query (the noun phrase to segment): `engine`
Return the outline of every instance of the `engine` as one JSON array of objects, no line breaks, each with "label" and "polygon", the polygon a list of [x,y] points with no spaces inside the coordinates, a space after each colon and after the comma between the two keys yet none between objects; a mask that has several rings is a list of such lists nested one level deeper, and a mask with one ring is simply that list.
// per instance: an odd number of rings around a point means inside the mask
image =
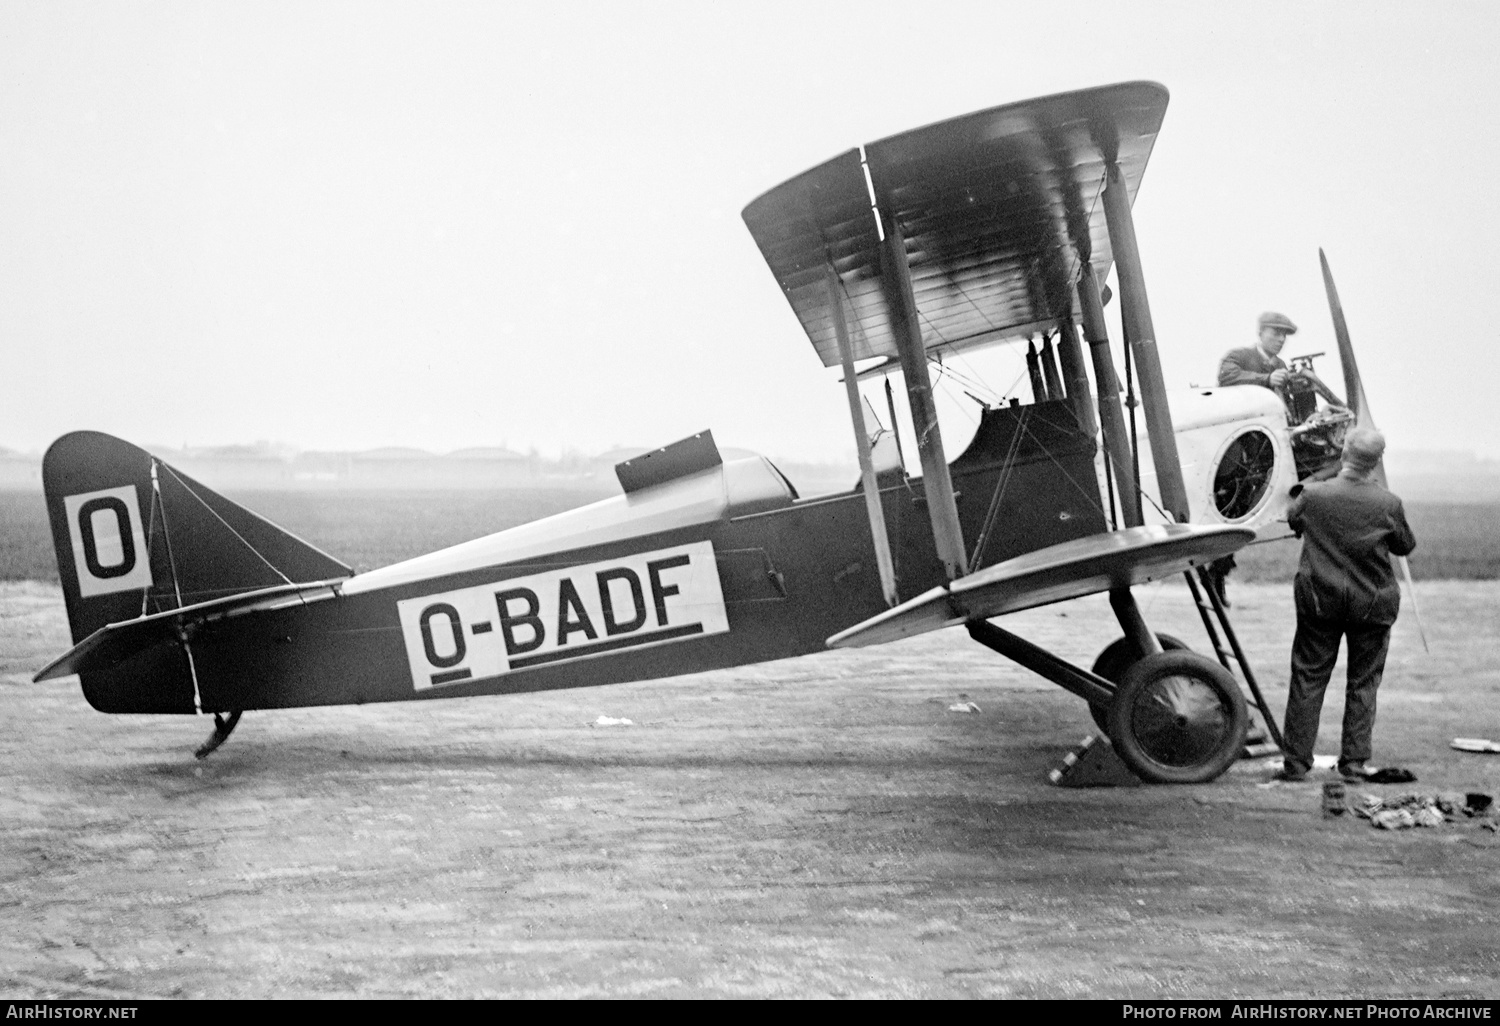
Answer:
[{"label": "engine", "polygon": [[[1311,356],[1293,361],[1293,373],[1286,397],[1270,389],[1251,386],[1204,388],[1173,392],[1169,398],[1192,522],[1245,525],[1269,535],[1279,534],[1292,489],[1299,481],[1331,475],[1337,470],[1345,432],[1354,417],[1311,371]],[[1148,441],[1142,435],[1142,488],[1153,498],[1158,495]],[[1148,521],[1165,519],[1147,501]]]}]

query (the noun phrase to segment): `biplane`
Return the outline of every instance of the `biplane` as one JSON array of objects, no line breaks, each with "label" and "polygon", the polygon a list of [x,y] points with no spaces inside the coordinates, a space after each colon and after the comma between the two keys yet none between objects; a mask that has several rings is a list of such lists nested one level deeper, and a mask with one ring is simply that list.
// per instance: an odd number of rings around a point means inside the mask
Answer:
[{"label": "biplane", "polygon": [[[37,680],[77,673],[91,706],[107,713],[213,713],[216,727],[200,756],[224,741],[245,710],[452,698],[582,687],[655,678],[886,642],[950,626],[1086,700],[1129,766],[1149,782],[1209,781],[1242,753],[1247,701],[1226,665],[1159,639],[1133,599],[1133,587],[1198,567],[1243,547],[1275,514],[1283,464],[1248,451],[1247,437],[1279,417],[1272,450],[1287,432],[1281,400],[1260,389],[1209,389],[1178,404],[1166,395],[1130,210],[1168,102],[1163,86],[1137,81],[994,107],[853,148],[763,194],[742,212],[749,231],[822,363],[841,372],[860,461],[860,480],[847,492],[803,497],[765,457],[725,458],[707,431],[618,464],[619,496],[362,574],[136,447],[95,431],[64,435],[45,454],[44,486],[74,648],[38,673]],[[950,461],[935,409],[929,367],[966,350],[1019,342],[1030,346],[1032,397],[986,407],[972,441]],[[1002,614],[1106,591],[1123,634],[1090,670],[1077,666],[991,622]],[[869,431],[858,382],[871,371],[902,378],[921,472],[909,473],[892,435]],[[1117,269],[1127,365],[1139,387],[1145,438],[1128,429],[1099,287],[1112,265]],[[1159,511],[1149,524],[1141,501],[1147,477]]]}]

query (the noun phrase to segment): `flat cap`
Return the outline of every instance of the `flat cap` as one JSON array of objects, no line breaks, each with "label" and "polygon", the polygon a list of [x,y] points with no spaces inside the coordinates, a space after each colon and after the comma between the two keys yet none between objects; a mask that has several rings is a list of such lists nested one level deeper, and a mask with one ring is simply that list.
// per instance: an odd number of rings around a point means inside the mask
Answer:
[{"label": "flat cap", "polygon": [[1261,330],[1268,327],[1280,329],[1288,334],[1295,334],[1299,328],[1285,315],[1271,310],[1260,314],[1258,325]]}]

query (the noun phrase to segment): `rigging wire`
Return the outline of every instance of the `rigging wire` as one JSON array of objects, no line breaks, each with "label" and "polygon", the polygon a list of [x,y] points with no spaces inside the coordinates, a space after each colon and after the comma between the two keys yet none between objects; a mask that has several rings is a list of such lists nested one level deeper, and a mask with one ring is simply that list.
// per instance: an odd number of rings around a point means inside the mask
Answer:
[{"label": "rigging wire", "polygon": [[1017,387],[1023,378],[1028,373],[1024,367],[1018,373],[1007,390],[1002,394],[1002,398],[1007,400],[1013,396]]},{"label": "rigging wire", "polygon": [[1136,411],[1138,404],[1134,389],[1134,364],[1132,357],[1130,340],[1127,336],[1124,341],[1126,380],[1126,404],[1130,411],[1130,427],[1132,458],[1132,469],[1138,510],[1140,506],[1140,499],[1145,494],[1141,484],[1140,461]]},{"label": "rigging wire", "polygon": [[[170,473],[176,481],[206,509],[257,558],[288,585],[296,584],[288,577],[247,540],[215,510],[168,464],[159,464]],[[170,554],[170,532],[168,532],[168,550]],[[165,508],[163,507],[164,527],[165,525]],[[153,477],[155,473],[155,462],[153,468]],[[174,580],[176,571],[174,566]],[[179,606],[181,602],[179,594]]]},{"label": "rigging wire", "polygon": [[940,386],[951,401],[962,411],[964,416],[977,426],[979,422],[969,410],[967,404],[962,402],[959,396],[955,395],[953,386],[945,381],[941,363],[938,377],[934,384]]},{"label": "rigging wire", "polygon": [[1091,508],[1097,511],[1102,515],[1104,511],[1102,502],[1097,494],[1097,487],[1092,493],[1071,476],[1051,452],[1041,444],[1041,439],[1028,429],[1028,433],[1038,444],[1038,448],[1059,470],[1063,472],[1063,476],[1084,499]]},{"label": "rigging wire", "polygon": [[1169,516],[1159,503],[1147,493],[1143,490],[1138,488],[1138,492],[1143,499],[1147,502],[1169,523],[1175,522],[1173,517]]},{"label": "rigging wire", "polygon": [[[162,518],[163,532],[178,610],[183,607],[179,578],[171,541],[171,534],[166,507],[160,488],[159,467],[172,468],[152,456],[151,463],[151,473],[154,508],[159,505]],[[179,639],[188,663],[189,675],[192,682],[195,713],[203,712],[200,686],[195,663],[185,624],[178,623]]]},{"label": "rigging wire", "polygon": [[[154,539],[159,499],[159,491],[155,486],[154,471],[153,467],[153,486],[145,545],[148,569],[152,560],[154,549]],[[142,617],[146,616],[149,610],[151,597],[151,586],[143,589],[141,613]]]},{"label": "rigging wire", "polygon": [[1003,398],[977,374],[967,374],[955,369],[945,362],[939,362],[940,373],[948,375],[966,389],[972,389],[988,394],[998,404]]},{"label": "rigging wire", "polygon": [[183,607],[180,585],[171,539],[170,526],[164,501],[161,495],[158,468],[165,465],[153,457],[151,465],[151,474],[153,493],[153,505],[159,503],[162,517],[163,533],[176,602],[179,609]]},{"label": "rigging wire", "polygon": [[949,274],[948,284],[961,298],[973,308],[976,313],[983,319],[989,330],[994,331],[999,330],[1001,326],[995,323],[978,303],[965,290],[960,283]]},{"label": "rigging wire", "polygon": [[967,370],[968,380],[983,386],[983,391],[990,393],[996,406],[1003,404],[1004,397],[989,386],[979,371],[972,366],[964,352],[953,353],[954,358],[962,363]]},{"label": "rigging wire", "polygon": [[[1104,508],[1096,488],[1091,491],[1070,474],[1030,425],[1034,406],[1023,406],[1017,420],[1016,429],[1002,462],[1002,470],[991,499],[981,531],[970,559],[969,572],[974,572],[978,567],[997,518],[1002,498],[1016,465],[1016,458],[1023,436],[1035,442],[1037,450],[1061,472],[1064,479],[1082,498],[1088,507],[1104,516]],[[1111,500],[1111,521],[1117,524]]]},{"label": "rigging wire", "polygon": [[972,573],[978,567],[998,515],[1001,501],[1015,466],[1015,457],[1018,451],[1024,425],[1031,412],[1031,407],[1023,407],[1018,418],[1017,426],[1002,462],[1001,469],[981,530],[970,558],[968,572]]},{"label": "rigging wire", "polygon": [[1105,475],[1106,490],[1109,502],[1109,517],[1112,530],[1119,530],[1119,522],[1116,508],[1115,489],[1115,484],[1110,455],[1106,447],[1101,449]]}]

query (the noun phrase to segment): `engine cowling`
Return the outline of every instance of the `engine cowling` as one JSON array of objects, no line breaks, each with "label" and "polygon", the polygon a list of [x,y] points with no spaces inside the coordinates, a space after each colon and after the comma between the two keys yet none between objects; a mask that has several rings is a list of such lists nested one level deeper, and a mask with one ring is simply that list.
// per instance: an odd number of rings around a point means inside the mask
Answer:
[{"label": "engine cowling", "polygon": [[[1254,386],[1219,387],[1172,391],[1169,399],[1192,523],[1247,525],[1263,535],[1282,533],[1290,489],[1298,480],[1285,404],[1274,391]],[[1159,495],[1146,436],[1140,435],[1142,487],[1152,497]],[[1164,521],[1151,502],[1147,502],[1147,523]]]}]

